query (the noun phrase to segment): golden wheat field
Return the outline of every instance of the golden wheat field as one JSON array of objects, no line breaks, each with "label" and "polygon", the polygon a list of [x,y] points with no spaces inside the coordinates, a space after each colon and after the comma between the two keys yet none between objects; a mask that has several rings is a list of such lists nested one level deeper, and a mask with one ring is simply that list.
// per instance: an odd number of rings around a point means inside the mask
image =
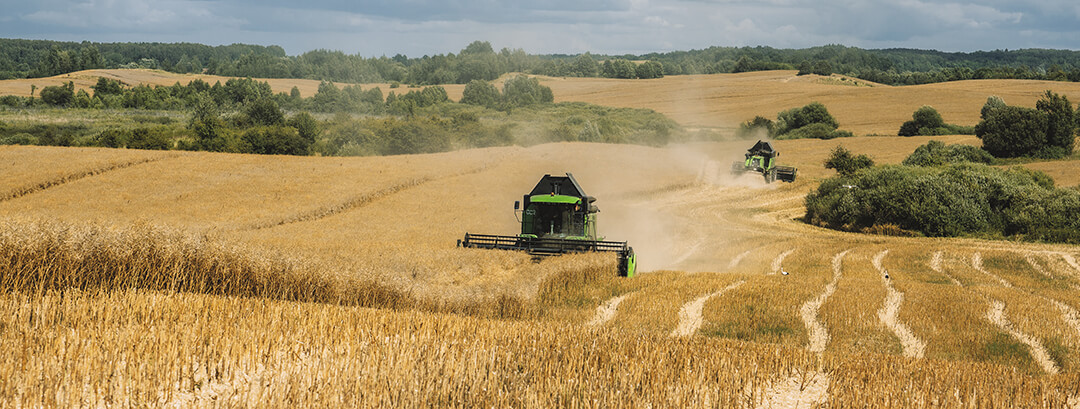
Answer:
[{"label": "golden wheat field", "polygon": [[[895,237],[828,231],[801,223],[803,196],[833,172],[820,165],[837,143],[882,163],[897,163],[930,137],[863,136],[841,140],[776,141],[782,163],[799,167],[797,182],[765,184],[756,176],[730,177],[726,169],[750,145],[745,141],[694,143],[665,147],[564,143],[391,157],[325,158],[0,145],[0,407],[75,406],[216,407],[255,406],[458,407],[1080,407],[1080,249],[1072,246],[982,240]],[[628,240],[638,253],[639,274],[631,279],[614,277],[615,257],[601,254],[570,255],[534,262],[524,253],[456,248],[463,233],[516,234],[513,204],[545,173],[571,172],[600,207],[599,230],[610,240]],[[760,104],[773,114],[805,98],[823,100],[863,88],[789,81],[790,91],[769,82],[787,72],[740,76],[747,88],[774,89],[774,99]],[[1009,103],[1027,103],[1048,84],[1002,85],[1000,93],[973,83],[942,84],[956,89],[956,118],[971,118],[989,94],[1003,95]],[[612,98],[639,103],[565,80],[548,79],[558,99]],[[1054,171],[1059,186],[1080,185],[1080,161],[1057,161],[1025,165]],[[863,129],[893,129],[892,117],[882,116]],[[891,97],[867,98],[864,108],[878,111]],[[842,92],[806,95],[805,87],[820,85]],[[946,143],[978,144],[972,136],[945,136]],[[891,92],[942,94],[927,86]],[[594,80],[598,87],[618,87],[618,81]],[[664,102],[637,100],[663,111]]]}]

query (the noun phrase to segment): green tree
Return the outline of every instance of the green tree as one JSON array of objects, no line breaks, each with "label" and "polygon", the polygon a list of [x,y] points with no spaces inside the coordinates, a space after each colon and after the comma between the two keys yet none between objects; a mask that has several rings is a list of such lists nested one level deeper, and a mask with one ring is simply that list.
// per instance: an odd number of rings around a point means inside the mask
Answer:
[{"label": "green tree", "polygon": [[1047,89],[1042,97],[1036,104],[1036,109],[1045,113],[1047,117],[1046,142],[1048,146],[1047,151],[1041,156],[1060,157],[1073,153],[1076,130],[1076,118],[1071,104],[1066,96],[1057,94]]},{"label": "green tree", "polygon": [[466,104],[483,106],[489,108],[495,108],[498,104],[501,97],[497,88],[489,82],[480,80],[473,80],[466,85],[463,91],[463,95],[460,102]]},{"label": "green tree", "polygon": [[860,169],[868,168],[874,165],[873,159],[864,154],[854,155],[848,150],[839,144],[832,152],[828,159],[824,163],[825,169],[833,169],[842,175],[851,175]]},{"label": "green tree", "polygon": [[260,98],[246,104],[244,111],[245,115],[252,124],[260,126],[279,126],[285,124],[285,118],[284,113],[276,102],[270,98]]},{"label": "green tree", "polygon": [[99,77],[96,84],[90,87],[94,92],[94,97],[102,97],[108,95],[120,95],[124,92],[123,83],[120,81],[115,79],[111,79],[103,77]]},{"label": "green tree", "polygon": [[947,126],[939,113],[933,107],[927,106],[922,106],[913,113],[913,119],[902,124],[898,134],[900,136],[930,135],[938,135],[948,133]]},{"label": "green tree", "polygon": [[575,58],[571,66],[571,75],[581,77],[593,77],[597,76],[600,70],[600,64],[594,59],[590,53],[587,52]]},{"label": "green tree", "polygon": [[244,131],[241,137],[248,147],[250,153],[263,154],[298,155],[306,155],[312,142],[300,136],[296,128],[281,126],[257,126]]},{"label": "green tree", "polygon": [[60,106],[67,106],[73,103],[75,97],[74,90],[74,83],[70,81],[61,86],[48,86],[41,89],[40,96],[41,100],[49,105]]},{"label": "green tree", "polygon": [[191,119],[187,127],[194,133],[197,148],[202,150],[213,151],[224,151],[226,147],[226,141],[224,137],[225,125],[220,116],[217,105],[212,99],[205,95],[201,95],[196,98],[193,108]]},{"label": "green tree", "polygon": [[608,78],[631,79],[637,77],[636,67],[633,62],[625,59],[614,59],[605,61],[603,68],[603,75]]},{"label": "green tree", "polygon": [[994,108],[975,128],[976,134],[983,142],[983,148],[996,157],[1015,157],[1032,155],[1037,151],[1046,146],[1048,121],[1047,114],[1039,110],[1013,106],[1005,106],[998,108]]},{"label": "green tree", "polygon": [[981,119],[986,120],[996,109],[1005,107],[1007,105],[1002,98],[997,96],[990,96],[984,105],[981,109],[980,114]]},{"label": "green tree", "polygon": [[463,55],[488,54],[494,54],[494,51],[490,43],[486,41],[481,41],[477,40],[469,44],[466,48],[461,51],[461,54]]},{"label": "green tree", "polygon": [[309,112],[299,112],[291,117],[288,121],[287,125],[296,129],[300,137],[306,140],[310,143],[314,143],[321,131],[319,123]]},{"label": "green tree", "polygon": [[502,93],[505,102],[511,107],[520,107],[543,103],[549,103],[553,102],[553,94],[550,88],[540,84],[538,79],[522,75],[519,75],[507,80],[504,84]]},{"label": "green tree", "polygon": [[650,60],[641,64],[636,67],[636,77],[642,79],[651,79],[663,77],[663,65],[659,62]]}]

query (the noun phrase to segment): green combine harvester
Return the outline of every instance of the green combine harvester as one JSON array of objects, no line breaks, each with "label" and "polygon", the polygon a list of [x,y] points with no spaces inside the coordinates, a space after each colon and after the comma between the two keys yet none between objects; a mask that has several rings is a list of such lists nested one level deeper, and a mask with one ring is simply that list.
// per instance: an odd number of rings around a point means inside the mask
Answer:
[{"label": "green combine harvester", "polygon": [[594,203],[596,199],[585,194],[581,187],[569,172],[564,176],[545,175],[529,194],[524,195],[523,201],[514,203],[515,214],[520,214],[521,231],[519,235],[509,236],[474,234],[465,233],[464,239],[458,241],[458,247],[526,251],[536,259],[568,253],[595,252],[613,252],[619,254],[618,275],[632,278],[636,270],[636,258],[633,250],[626,242],[604,241],[602,237],[597,237],[597,214],[599,210]]},{"label": "green combine harvester", "polygon": [[745,155],[745,160],[741,162],[734,162],[732,165],[732,174],[739,175],[750,172],[759,173],[764,176],[766,183],[770,183],[776,180],[780,180],[786,182],[794,182],[796,177],[797,168],[786,166],[777,166],[775,157],[779,156],[779,152],[774,150],[770,143],[759,140]]}]

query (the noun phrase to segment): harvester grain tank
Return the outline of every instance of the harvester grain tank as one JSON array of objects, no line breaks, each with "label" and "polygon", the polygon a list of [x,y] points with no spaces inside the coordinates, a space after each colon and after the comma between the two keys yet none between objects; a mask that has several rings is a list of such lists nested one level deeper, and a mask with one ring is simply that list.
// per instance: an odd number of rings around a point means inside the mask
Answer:
[{"label": "harvester grain tank", "polygon": [[597,215],[600,211],[594,203],[596,199],[586,194],[571,174],[566,172],[566,176],[545,175],[528,194],[524,195],[523,200],[514,204],[514,209],[519,218],[521,229],[519,235],[513,236],[474,234],[466,233],[463,239],[458,241],[459,247],[526,251],[536,259],[568,253],[595,252],[613,252],[619,254],[618,275],[632,277],[636,271],[636,257],[632,248],[625,242],[607,241],[597,235]]},{"label": "harvester grain tank", "polygon": [[779,156],[779,152],[773,149],[770,143],[759,140],[753,147],[749,149],[745,155],[745,160],[740,162],[734,162],[732,165],[732,174],[739,175],[750,172],[759,173],[764,176],[766,183],[771,183],[772,181],[779,180],[786,182],[794,182],[796,177],[797,168],[786,166],[777,166],[775,157]]}]

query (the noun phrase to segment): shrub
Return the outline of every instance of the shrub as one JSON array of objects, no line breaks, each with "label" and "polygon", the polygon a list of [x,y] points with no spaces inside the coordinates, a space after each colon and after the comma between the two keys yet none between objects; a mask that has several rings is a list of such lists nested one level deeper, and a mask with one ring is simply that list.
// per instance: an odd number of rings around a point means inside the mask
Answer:
[{"label": "shrub", "polygon": [[39,143],[38,138],[30,134],[26,133],[17,133],[12,135],[0,137],[0,145],[35,145]]},{"label": "shrub", "polygon": [[69,82],[62,86],[48,86],[41,89],[40,94],[41,100],[47,104],[57,106],[66,106],[71,105],[74,101],[75,95],[73,82]]},{"label": "shrub", "polygon": [[824,163],[825,169],[834,169],[839,173],[843,175],[849,175],[853,174],[860,169],[868,168],[874,165],[873,160],[868,156],[864,154],[857,155],[852,155],[850,151],[839,144],[832,152],[830,156]]},{"label": "shrub", "polygon": [[147,128],[137,128],[131,131],[130,138],[127,144],[127,148],[136,149],[161,150],[166,150],[170,148],[171,142],[169,138],[159,129]]},{"label": "shrub", "polygon": [[246,146],[246,151],[250,153],[263,154],[306,155],[311,142],[300,136],[295,128],[279,126],[257,126],[243,132],[241,139]]},{"label": "shrub", "polygon": [[837,130],[838,124],[834,117],[829,114],[825,106],[817,102],[813,102],[803,107],[790,109],[779,113],[774,130],[775,139],[799,139],[806,138],[829,139],[840,137],[850,137],[854,135],[850,132]]},{"label": "shrub", "polygon": [[890,226],[891,231],[912,231],[929,236],[955,236],[972,235],[1007,236],[1030,240],[1078,242],[1080,223],[1073,215],[1080,210],[1080,191],[1054,188],[1052,179],[1039,172],[1021,168],[1001,169],[979,164],[962,163],[936,167],[884,166],[873,167],[848,175],[840,175],[826,180],[806,197],[806,221],[813,224],[851,231],[873,231],[876,226]]},{"label": "shrub", "polygon": [[942,142],[935,140],[931,140],[927,144],[919,146],[916,150],[903,161],[903,164],[909,166],[939,166],[947,164],[967,162],[989,164],[993,162],[993,156],[988,152],[975,146],[956,144],[947,146]]},{"label": "shrub", "polygon": [[522,107],[537,104],[552,103],[554,99],[552,91],[549,87],[544,86],[540,84],[538,79],[522,75],[519,75],[509,79],[504,83],[503,90],[503,99],[509,107]]},{"label": "shrub", "polygon": [[95,139],[95,144],[98,146],[114,148],[122,148],[126,147],[131,136],[131,132],[120,128],[109,128],[102,131]]},{"label": "shrub", "polygon": [[823,104],[816,102],[813,102],[801,108],[793,108],[782,112],[778,114],[777,129],[777,134],[785,134],[799,128],[813,124],[823,124],[829,127],[830,130],[838,128],[838,124],[834,117],[829,113]]},{"label": "shrub", "polygon": [[273,99],[269,98],[259,98],[246,104],[244,112],[247,122],[259,126],[279,126],[285,123],[284,113]]},{"label": "shrub", "polygon": [[466,104],[483,106],[489,108],[495,108],[498,104],[501,97],[497,88],[489,82],[481,80],[473,80],[466,85],[464,89],[462,98],[460,102]]}]

